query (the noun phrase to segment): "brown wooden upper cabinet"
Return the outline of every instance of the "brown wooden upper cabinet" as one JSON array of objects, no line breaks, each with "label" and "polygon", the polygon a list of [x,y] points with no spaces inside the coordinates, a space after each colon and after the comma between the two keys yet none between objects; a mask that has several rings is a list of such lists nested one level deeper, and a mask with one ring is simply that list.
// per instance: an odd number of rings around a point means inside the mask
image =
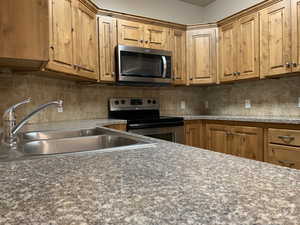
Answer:
[{"label": "brown wooden upper cabinet", "polygon": [[149,25],[137,22],[130,21],[124,20],[119,19],[117,23],[118,23],[118,45],[126,45],[140,47],[156,49],[165,50],[170,50],[170,29],[166,27],[159,26],[153,25]]},{"label": "brown wooden upper cabinet", "polygon": [[186,32],[182,30],[172,29],[171,34],[171,46],[173,61],[172,60],[173,66],[173,84],[178,85],[185,85],[187,81],[186,64]]},{"label": "brown wooden upper cabinet", "polygon": [[[74,12],[75,17],[74,21],[75,21],[75,42],[74,54],[75,62],[74,66],[77,71],[78,76],[86,77],[92,79],[99,79],[98,72],[98,60],[97,41],[97,37],[96,14],[93,12],[80,1],[75,1],[76,5],[75,10],[75,14]],[[55,1],[61,1],[57,0]]]},{"label": "brown wooden upper cabinet", "polygon": [[187,71],[189,80],[189,84],[209,84],[216,83],[217,73],[217,64],[218,66],[217,57],[217,28],[208,28],[204,29],[200,28],[200,29],[187,30]]},{"label": "brown wooden upper cabinet", "polygon": [[99,44],[99,51],[100,81],[108,82],[112,82],[116,81],[116,67],[115,63],[116,59],[115,54],[115,49],[117,45],[117,26],[116,19],[111,17],[105,16],[99,16],[98,21]]},{"label": "brown wooden upper cabinet", "polygon": [[0,12],[1,16],[0,23],[0,28],[1,32],[0,37],[0,66],[7,66],[16,70],[27,71],[25,70],[36,71],[43,70],[69,74],[77,78],[82,78],[96,80],[98,79],[98,72],[96,33],[96,9],[88,2],[84,0],[50,0],[46,1],[36,0],[24,1],[13,0],[1,2]]},{"label": "brown wooden upper cabinet", "polygon": [[292,71],[295,72],[299,72],[300,70],[300,0],[292,0],[292,6],[291,4],[292,14],[292,44],[292,61],[293,67]]},{"label": "brown wooden upper cabinet", "polygon": [[259,78],[259,20],[258,13],[253,13],[253,14],[245,16],[237,20],[221,26],[220,29],[220,45],[219,49],[220,63],[220,72],[219,76],[220,78],[220,82],[227,82],[237,80]]},{"label": "brown wooden upper cabinet", "polygon": [[260,52],[261,60],[260,69],[262,78],[300,71],[300,36],[299,31],[300,13],[299,15],[300,4],[300,0],[283,0],[260,11]]},{"label": "brown wooden upper cabinet", "polygon": [[207,124],[206,126],[207,144],[207,148],[214,151],[251,159],[263,161],[263,129],[255,127],[235,126],[226,125],[220,124]]}]

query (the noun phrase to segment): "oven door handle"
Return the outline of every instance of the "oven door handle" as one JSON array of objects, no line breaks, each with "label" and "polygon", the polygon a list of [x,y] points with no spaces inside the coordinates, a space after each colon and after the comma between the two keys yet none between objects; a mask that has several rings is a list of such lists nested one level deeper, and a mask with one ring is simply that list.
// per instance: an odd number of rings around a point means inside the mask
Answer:
[{"label": "oven door handle", "polygon": [[162,77],[165,78],[166,78],[167,72],[167,61],[166,56],[161,56],[162,58],[163,66],[163,70]]},{"label": "oven door handle", "polygon": [[184,125],[184,122],[182,121],[180,122],[175,122],[177,123],[172,122],[168,123],[167,122],[163,123],[154,123],[148,124],[150,123],[134,124],[128,124],[127,126],[128,130],[140,129],[155,128],[162,128],[167,127],[171,128],[176,127],[180,127]]}]

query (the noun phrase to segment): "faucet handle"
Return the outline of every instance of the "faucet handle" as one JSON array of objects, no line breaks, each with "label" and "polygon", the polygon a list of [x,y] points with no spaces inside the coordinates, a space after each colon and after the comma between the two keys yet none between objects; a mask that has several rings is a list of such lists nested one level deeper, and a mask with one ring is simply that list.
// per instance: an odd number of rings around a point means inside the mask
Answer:
[{"label": "faucet handle", "polygon": [[7,109],[4,113],[3,118],[7,118],[9,120],[15,120],[15,116],[14,113],[15,109],[22,105],[26,104],[30,102],[31,102],[31,98],[29,98],[12,106]]}]

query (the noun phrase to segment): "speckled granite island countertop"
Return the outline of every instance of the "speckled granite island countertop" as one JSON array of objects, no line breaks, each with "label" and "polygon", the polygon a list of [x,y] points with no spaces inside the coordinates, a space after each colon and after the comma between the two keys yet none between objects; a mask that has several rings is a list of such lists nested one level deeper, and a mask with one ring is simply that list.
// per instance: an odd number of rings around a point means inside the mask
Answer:
[{"label": "speckled granite island countertop", "polygon": [[162,141],[158,141],[156,147],[146,149],[117,151],[108,153],[89,153],[64,155],[32,160],[0,163],[0,224],[61,225],[71,224],[78,225],[175,225],[222,225],[300,225],[300,171],[290,169],[213,152]]},{"label": "speckled granite island countertop", "polygon": [[228,121],[232,121],[249,122],[268,123],[290,124],[299,124],[300,126],[300,117],[282,117],[262,116],[234,116],[216,115],[185,115],[187,116],[183,116],[185,120],[211,120]]}]

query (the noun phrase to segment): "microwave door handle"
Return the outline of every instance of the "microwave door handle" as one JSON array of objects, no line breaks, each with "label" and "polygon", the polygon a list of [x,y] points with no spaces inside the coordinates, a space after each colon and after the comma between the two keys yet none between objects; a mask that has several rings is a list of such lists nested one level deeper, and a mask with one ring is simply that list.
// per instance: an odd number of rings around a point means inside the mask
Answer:
[{"label": "microwave door handle", "polygon": [[166,78],[167,72],[167,61],[166,56],[162,56],[163,67],[163,71],[162,76],[164,78]]}]

